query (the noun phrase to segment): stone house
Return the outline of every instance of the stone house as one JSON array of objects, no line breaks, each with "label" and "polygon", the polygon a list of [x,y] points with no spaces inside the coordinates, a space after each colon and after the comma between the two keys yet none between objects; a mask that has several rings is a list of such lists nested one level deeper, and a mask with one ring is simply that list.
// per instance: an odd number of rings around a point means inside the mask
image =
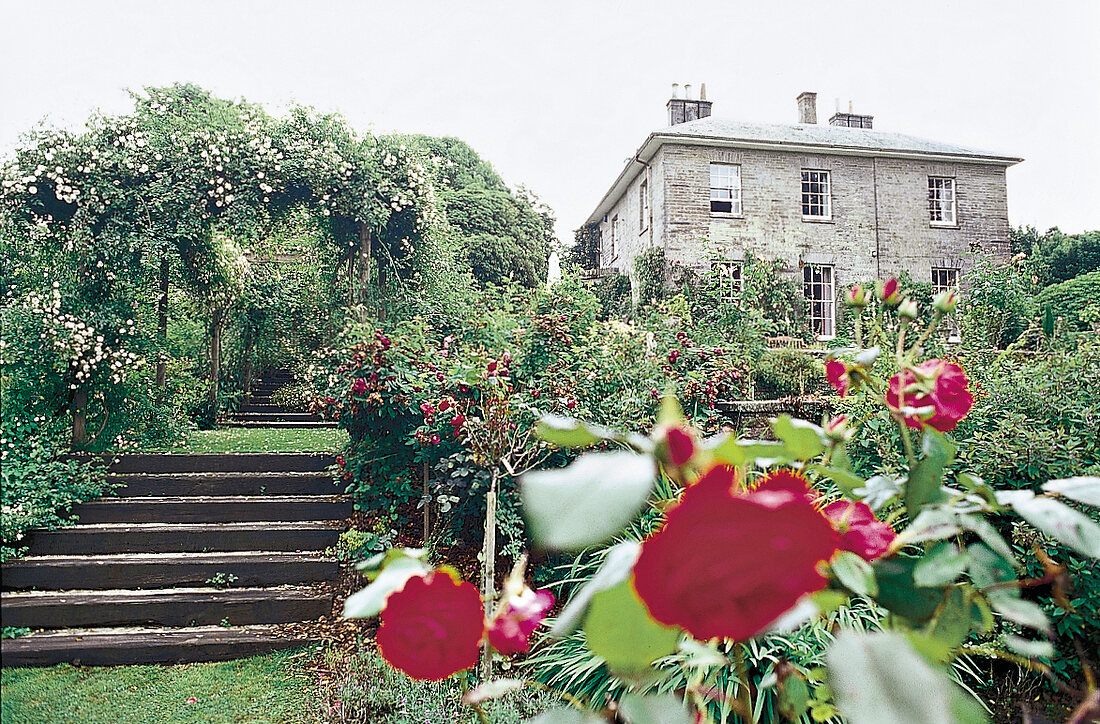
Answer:
[{"label": "stone house", "polygon": [[797,96],[798,124],[756,124],[714,117],[703,86],[698,98],[691,98],[690,85],[681,99],[675,88],[667,104],[669,125],[651,133],[627,164],[585,224],[599,231],[599,268],[632,274],[636,257],[649,248],[664,248],[666,260],[699,269],[717,266],[729,274],[732,286],[740,285],[740,268],[747,252],[759,258],[787,260],[791,274],[801,274],[810,303],[812,330],[823,340],[835,335],[837,297],[847,284],[908,272],[914,279],[929,281],[938,289],[955,287],[976,253],[1005,257],[1009,247],[1005,170],[1022,159],[874,129],[872,116],[838,111],[825,126],[817,124],[816,93],[807,92]]}]

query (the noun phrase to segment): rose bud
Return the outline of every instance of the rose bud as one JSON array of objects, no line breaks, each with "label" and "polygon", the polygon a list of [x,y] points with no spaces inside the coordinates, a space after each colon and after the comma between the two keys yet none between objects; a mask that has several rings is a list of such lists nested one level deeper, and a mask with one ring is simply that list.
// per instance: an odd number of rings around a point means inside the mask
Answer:
[{"label": "rose bud", "polygon": [[861,285],[856,284],[849,289],[846,296],[846,300],[849,305],[853,307],[860,308],[866,307],[870,301],[866,291]]},{"label": "rose bud", "polygon": [[443,412],[450,408],[450,400],[444,399],[438,403],[438,411]]},{"label": "rose bud", "polygon": [[933,300],[933,309],[944,314],[949,314],[953,312],[957,306],[958,302],[958,295],[953,291],[942,291],[935,296]]},{"label": "rose bud", "polygon": [[908,298],[898,306],[898,314],[901,319],[915,320],[919,313],[918,303],[914,300]]},{"label": "rose bud", "polygon": [[535,591],[524,586],[522,590],[516,593],[505,591],[506,595],[487,627],[487,635],[490,645],[505,656],[528,652],[530,645],[529,639],[555,601],[553,594],[547,591]]},{"label": "rose bud", "polygon": [[880,301],[887,306],[894,307],[898,305],[901,301],[901,296],[898,282],[896,278],[890,278],[883,282],[876,282],[876,295]]},{"label": "rose bud", "polygon": [[847,416],[842,414],[833,418],[825,425],[824,430],[826,436],[831,440],[838,442],[845,442],[851,438],[854,432],[849,426]]},{"label": "rose bud", "polygon": [[849,391],[850,383],[849,368],[845,363],[839,360],[834,359],[828,361],[825,366],[827,381],[836,389],[837,393],[840,397],[845,397]]}]

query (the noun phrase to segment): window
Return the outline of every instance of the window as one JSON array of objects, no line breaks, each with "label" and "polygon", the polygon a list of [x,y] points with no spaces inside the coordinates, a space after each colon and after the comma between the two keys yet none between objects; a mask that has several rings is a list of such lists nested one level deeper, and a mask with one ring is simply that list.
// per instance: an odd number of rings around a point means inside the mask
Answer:
[{"label": "window", "polygon": [[[958,286],[959,270],[955,268],[937,267],[932,267],[931,274],[932,291],[934,295],[944,291],[957,291]],[[949,335],[947,339],[951,342],[960,342],[961,338],[956,316],[949,316],[945,320]]]},{"label": "window", "polygon": [[736,165],[712,163],[710,167],[710,208],[712,213],[723,213],[737,215],[742,213],[740,165]]},{"label": "window", "polygon": [[804,278],[804,293],[810,304],[810,313],[811,329],[820,340],[835,337],[835,299],[834,266],[811,264],[803,266]]},{"label": "window", "polygon": [[827,219],[831,218],[830,177],[830,171],[814,170],[803,170],[801,174],[802,204],[802,215],[806,218],[816,218]]},{"label": "window", "polygon": [[649,212],[648,189],[648,179],[643,179],[640,186],[639,193],[639,231],[644,231],[648,225]]},{"label": "window", "polygon": [[740,301],[744,286],[741,262],[721,260],[713,263],[712,269],[720,275],[723,289],[722,299],[728,301]]},{"label": "window", "polygon": [[954,226],[956,222],[955,183],[953,178],[941,177],[928,177],[928,200],[930,220],[932,225]]}]

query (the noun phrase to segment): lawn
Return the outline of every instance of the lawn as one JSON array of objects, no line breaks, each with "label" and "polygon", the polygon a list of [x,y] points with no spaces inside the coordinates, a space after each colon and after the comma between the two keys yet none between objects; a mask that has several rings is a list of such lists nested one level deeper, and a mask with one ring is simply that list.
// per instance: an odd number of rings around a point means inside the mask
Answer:
[{"label": "lawn", "polygon": [[226,428],[194,432],[182,444],[168,448],[151,449],[144,452],[207,453],[268,452],[272,453],[291,452],[336,452],[344,448],[348,441],[347,431],[333,428]]},{"label": "lawn", "polygon": [[280,653],[227,662],[178,665],[89,668],[64,665],[46,668],[3,668],[0,711],[1,724],[51,724],[192,723],[196,724],[248,722],[254,724],[314,721],[315,697],[308,678],[300,669],[300,662],[313,654],[307,651]]}]

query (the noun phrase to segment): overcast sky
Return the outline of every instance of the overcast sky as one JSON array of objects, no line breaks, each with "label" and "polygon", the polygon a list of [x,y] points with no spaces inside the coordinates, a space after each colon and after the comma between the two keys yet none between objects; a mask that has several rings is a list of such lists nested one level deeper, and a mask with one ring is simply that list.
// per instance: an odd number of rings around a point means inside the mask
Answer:
[{"label": "overcast sky", "polygon": [[665,107],[671,83],[705,83],[716,115],[750,121],[796,123],[796,95],[803,90],[817,91],[820,121],[828,120],[836,101],[875,116],[874,127],[1026,158],[1007,172],[1010,223],[1075,232],[1100,228],[1100,4],[1097,0],[801,1],[641,2],[586,0],[479,2],[244,0],[49,0],[0,0],[0,149],[9,154],[21,133],[42,121],[77,128],[94,109],[122,114],[131,107],[123,89],[191,81],[221,96],[261,102],[276,114],[292,101],[342,113],[356,128],[459,136],[494,165],[510,185],[527,185],[555,210],[561,234],[570,238],[650,131],[666,124]]}]

